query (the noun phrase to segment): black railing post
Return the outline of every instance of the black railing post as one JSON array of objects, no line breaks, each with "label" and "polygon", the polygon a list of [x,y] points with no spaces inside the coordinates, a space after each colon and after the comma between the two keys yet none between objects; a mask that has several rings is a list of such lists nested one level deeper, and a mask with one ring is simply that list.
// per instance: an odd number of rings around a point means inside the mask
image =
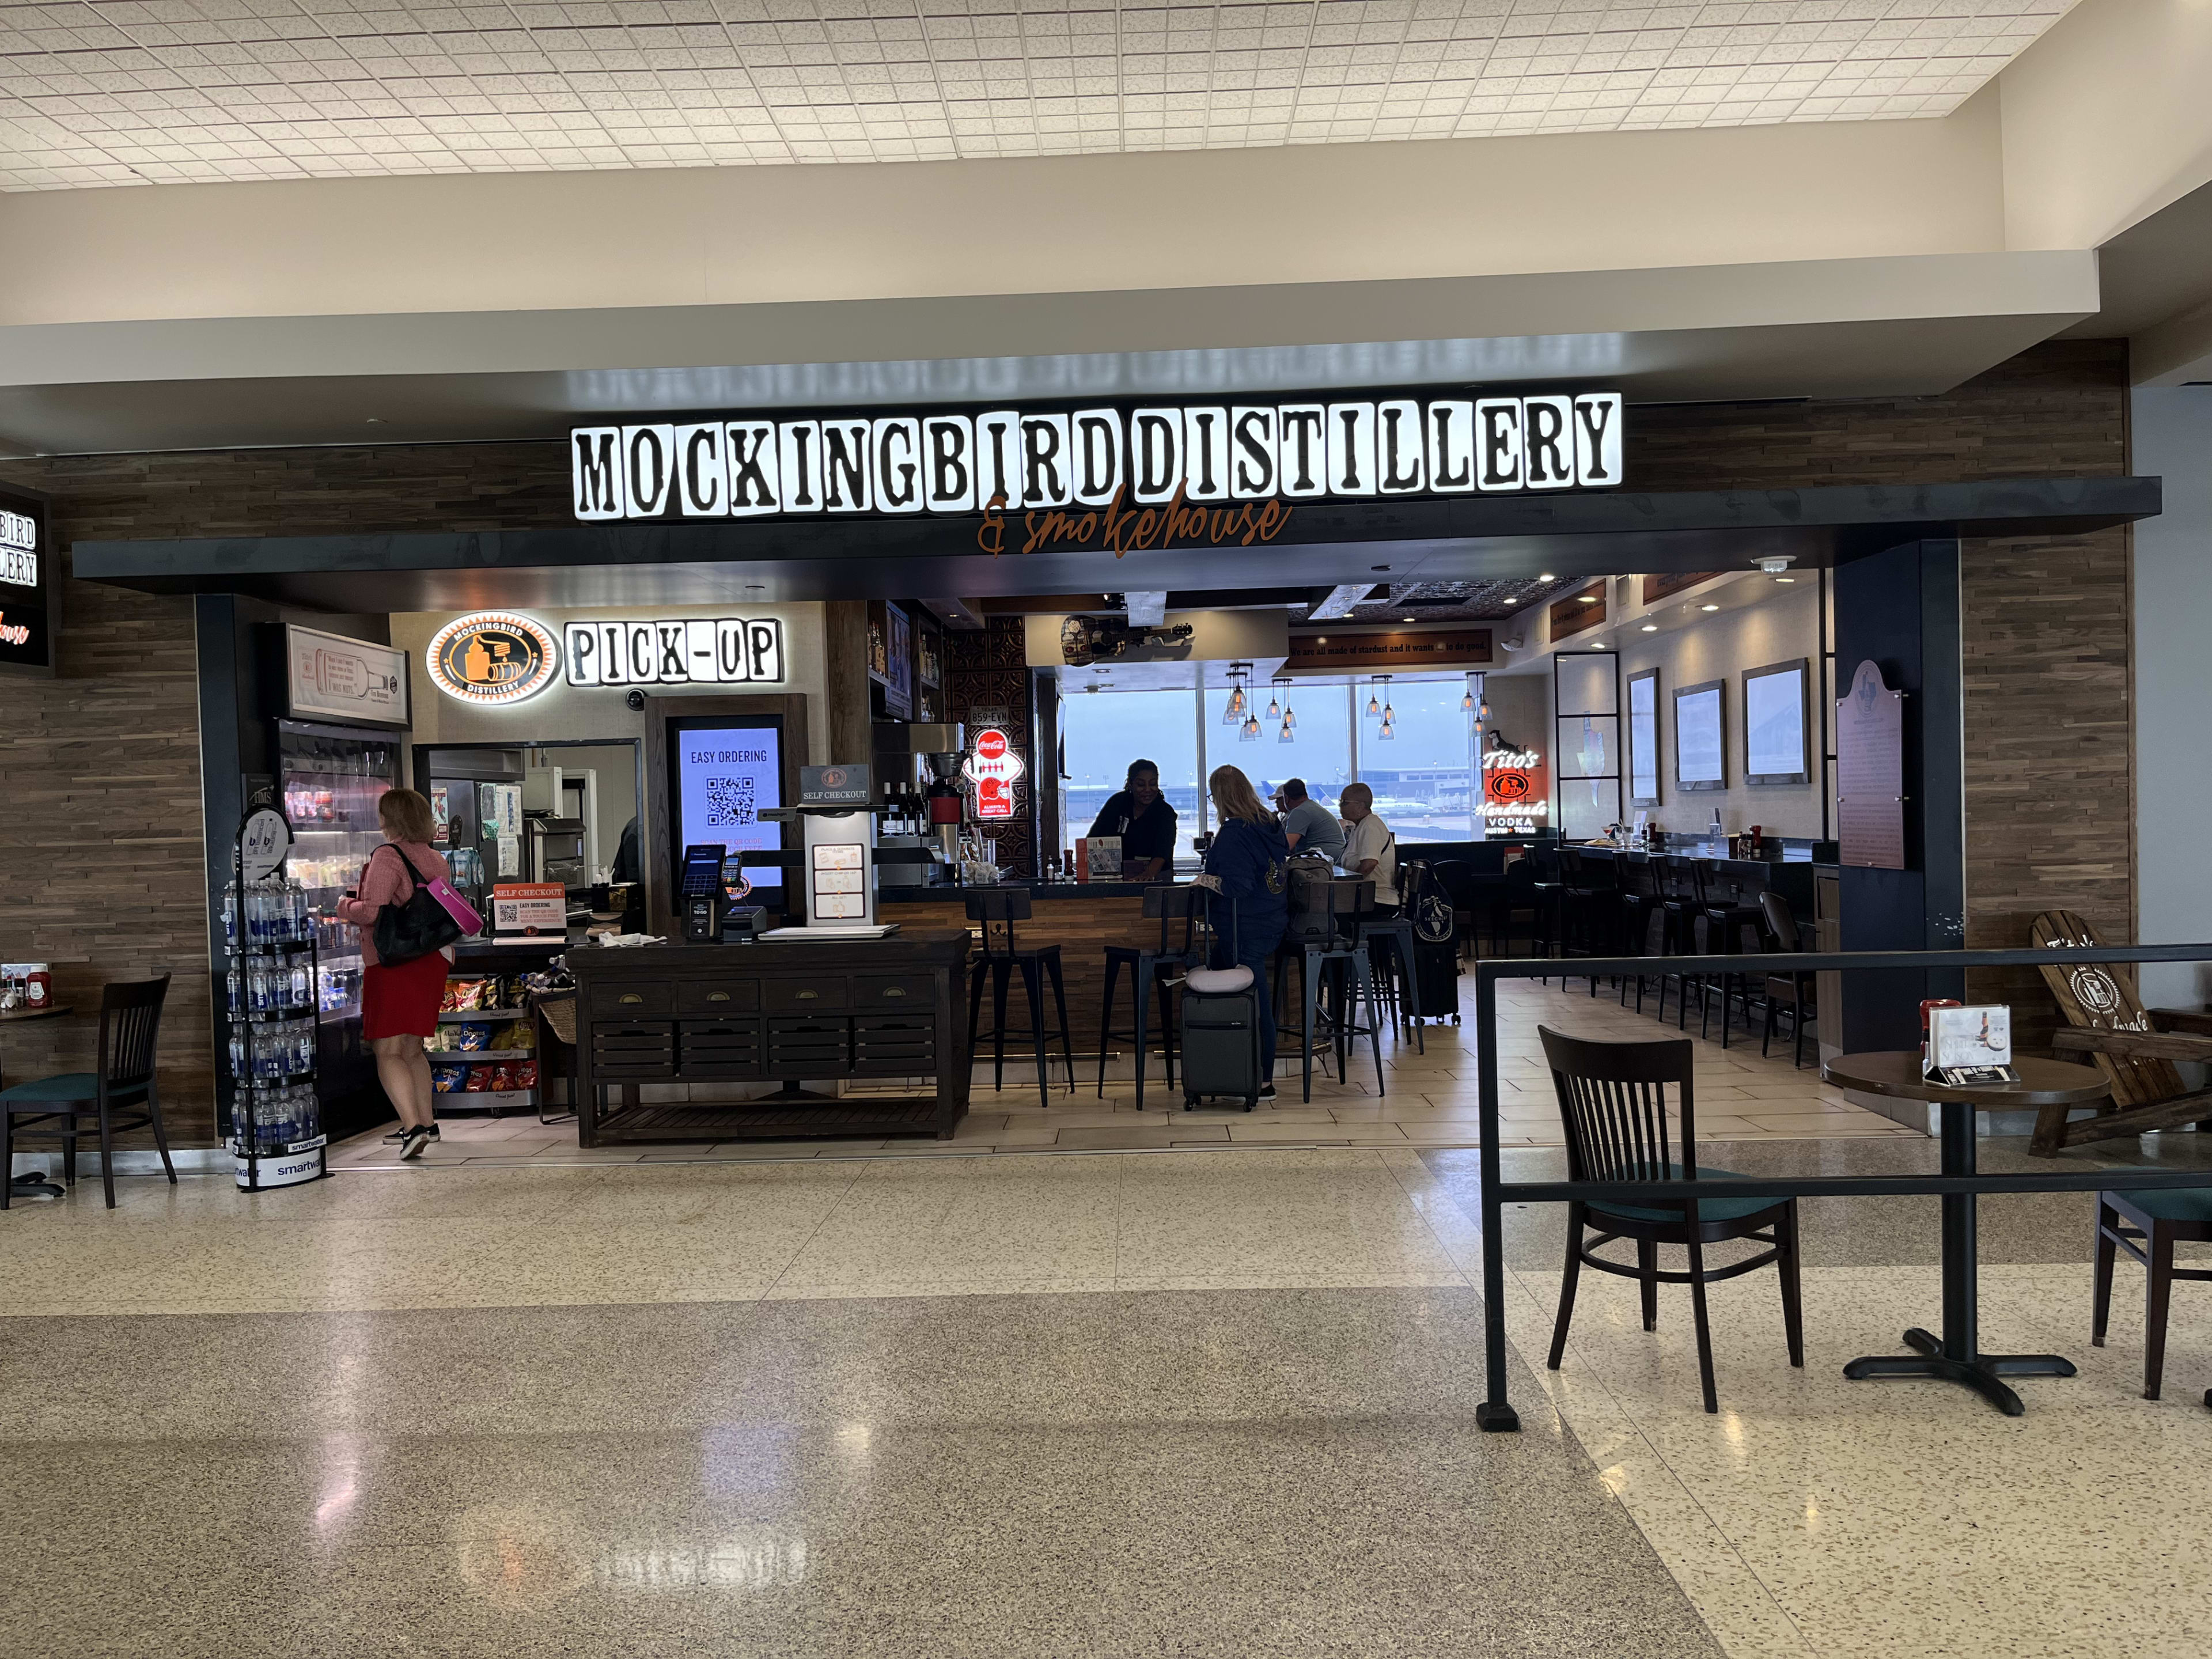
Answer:
[{"label": "black railing post", "polygon": [[1476,1421],[1481,1430],[1495,1432],[1518,1431],[1519,1419],[1508,1401],[1502,1211],[1495,974],[1486,963],[1477,963],[1476,1015],[1480,1116],[1482,1265],[1486,1376],[1486,1399],[1477,1407]]}]

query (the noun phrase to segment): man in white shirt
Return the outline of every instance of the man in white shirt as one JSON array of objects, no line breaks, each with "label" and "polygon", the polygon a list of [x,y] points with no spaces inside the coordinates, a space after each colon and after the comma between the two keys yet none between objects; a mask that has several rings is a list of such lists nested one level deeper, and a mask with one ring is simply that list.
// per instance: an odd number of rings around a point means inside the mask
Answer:
[{"label": "man in white shirt", "polygon": [[1395,880],[1397,866],[1394,834],[1373,810],[1371,788],[1364,783],[1352,783],[1346,787],[1340,796],[1340,808],[1349,826],[1340,866],[1349,874],[1375,879],[1376,912],[1395,914],[1401,902]]}]

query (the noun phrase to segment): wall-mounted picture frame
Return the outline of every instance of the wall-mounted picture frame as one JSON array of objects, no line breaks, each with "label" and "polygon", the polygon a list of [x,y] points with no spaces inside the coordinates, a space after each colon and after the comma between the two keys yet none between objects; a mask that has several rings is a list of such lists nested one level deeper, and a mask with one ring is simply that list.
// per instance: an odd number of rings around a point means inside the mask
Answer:
[{"label": "wall-mounted picture frame", "polygon": [[1756,787],[1809,784],[1810,659],[1802,658],[1743,671],[1743,774],[1746,783]]},{"label": "wall-mounted picture frame", "polygon": [[1639,808],[1661,805],[1661,755],[1659,732],[1660,671],[1656,667],[1627,676],[1628,748],[1628,804]]},{"label": "wall-mounted picture frame", "polygon": [[1674,694],[1676,787],[1684,792],[1717,791],[1726,789],[1725,680],[1716,680],[1679,688]]}]

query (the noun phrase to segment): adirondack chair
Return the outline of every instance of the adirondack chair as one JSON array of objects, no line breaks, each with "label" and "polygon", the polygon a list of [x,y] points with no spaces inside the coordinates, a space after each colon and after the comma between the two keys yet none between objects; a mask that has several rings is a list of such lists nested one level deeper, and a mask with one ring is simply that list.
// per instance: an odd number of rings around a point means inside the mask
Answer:
[{"label": "adirondack chair", "polygon": [[[2040,1115],[2029,1146],[2032,1155],[2051,1156],[2065,1147],[2212,1119],[2212,1090],[2188,1091],[2173,1061],[2212,1062],[2212,1012],[2143,1008],[2131,986],[2105,964],[2066,964],[2054,960],[2039,970],[2069,1024],[2053,1034],[2052,1048],[2063,1054],[2091,1054],[2112,1085],[2111,1097],[2094,1117],[2069,1121],[2068,1108],[2045,1108]],[[2031,932],[2034,945],[2057,952],[2104,945],[2093,927],[2074,913],[2056,909],[2038,917]]]}]

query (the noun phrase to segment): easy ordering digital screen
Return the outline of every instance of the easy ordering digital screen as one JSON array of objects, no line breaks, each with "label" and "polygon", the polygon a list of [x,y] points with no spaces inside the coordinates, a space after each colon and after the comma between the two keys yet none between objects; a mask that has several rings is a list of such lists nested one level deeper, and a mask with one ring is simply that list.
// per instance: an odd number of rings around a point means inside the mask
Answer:
[{"label": "easy ordering digital screen", "polygon": [[[774,726],[757,725],[672,729],[670,737],[676,799],[677,848],[718,843],[733,850],[778,850],[783,846],[781,824],[759,819],[761,811],[781,807],[781,731]],[[746,865],[744,875],[757,887],[781,887],[785,878],[781,866]]]}]

